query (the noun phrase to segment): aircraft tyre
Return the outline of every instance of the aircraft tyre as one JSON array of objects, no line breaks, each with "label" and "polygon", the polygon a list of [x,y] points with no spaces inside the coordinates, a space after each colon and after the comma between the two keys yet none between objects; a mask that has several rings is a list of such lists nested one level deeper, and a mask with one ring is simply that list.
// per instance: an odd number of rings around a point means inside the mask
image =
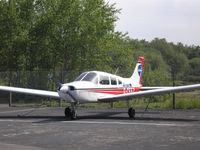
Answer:
[{"label": "aircraft tyre", "polygon": [[131,106],[128,111],[129,118],[131,118],[135,119],[135,108],[134,110]]},{"label": "aircraft tyre", "polygon": [[72,110],[70,113],[70,116],[71,120],[77,119],[77,115],[76,111]]},{"label": "aircraft tyre", "polygon": [[65,115],[66,119],[69,119],[70,118],[70,114],[71,110],[68,106],[66,109],[65,107]]},{"label": "aircraft tyre", "polygon": [[66,119],[69,119],[73,120],[77,118],[77,114],[75,110],[73,110],[68,107],[66,108],[65,109],[65,115]]}]

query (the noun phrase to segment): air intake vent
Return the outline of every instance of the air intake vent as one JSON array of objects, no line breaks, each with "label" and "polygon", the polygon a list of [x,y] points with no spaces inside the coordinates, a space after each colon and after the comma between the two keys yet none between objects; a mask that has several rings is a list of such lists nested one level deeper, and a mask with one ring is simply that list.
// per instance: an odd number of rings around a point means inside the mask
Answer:
[{"label": "air intake vent", "polygon": [[75,87],[73,86],[69,86],[69,90],[73,91],[74,89],[75,91]]}]

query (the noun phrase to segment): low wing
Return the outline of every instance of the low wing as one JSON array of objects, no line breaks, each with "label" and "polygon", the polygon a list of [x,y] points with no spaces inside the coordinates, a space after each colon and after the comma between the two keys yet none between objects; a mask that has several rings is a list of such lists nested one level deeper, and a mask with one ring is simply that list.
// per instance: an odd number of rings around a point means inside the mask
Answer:
[{"label": "low wing", "polygon": [[13,92],[26,94],[33,95],[43,96],[56,98],[60,98],[57,92],[52,91],[38,90],[34,89],[22,88],[13,87],[5,86],[0,86],[0,90],[4,91]]},{"label": "low wing", "polygon": [[141,87],[140,89],[141,91],[148,90],[161,89],[174,88],[172,87],[158,87],[152,86],[154,87]]},{"label": "low wing", "polygon": [[196,84],[194,85],[181,86],[175,87],[168,87],[162,88],[162,87],[160,88],[158,87],[154,89],[150,90],[143,91],[131,93],[125,94],[114,96],[108,96],[99,98],[98,101],[103,102],[109,102],[121,100],[125,100],[133,98],[145,97],[149,96],[158,95],[169,93],[174,93],[184,91],[198,89],[200,89],[200,84]]}]

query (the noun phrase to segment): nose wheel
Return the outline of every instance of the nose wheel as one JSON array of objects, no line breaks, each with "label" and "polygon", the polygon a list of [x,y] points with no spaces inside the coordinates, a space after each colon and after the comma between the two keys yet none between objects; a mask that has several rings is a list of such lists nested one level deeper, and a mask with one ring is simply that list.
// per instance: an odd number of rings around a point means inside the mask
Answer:
[{"label": "nose wheel", "polygon": [[72,120],[77,119],[77,114],[74,104],[71,108],[69,107],[65,108],[65,118],[68,120]]}]

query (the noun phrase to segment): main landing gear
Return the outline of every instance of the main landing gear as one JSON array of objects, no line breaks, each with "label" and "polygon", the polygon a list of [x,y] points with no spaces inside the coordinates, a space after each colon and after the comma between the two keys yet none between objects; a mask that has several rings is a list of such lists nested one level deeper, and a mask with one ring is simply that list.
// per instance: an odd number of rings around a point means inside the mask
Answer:
[{"label": "main landing gear", "polygon": [[[65,118],[68,120],[72,120],[77,119],[77,114],[75,106],[74,102],[73,104],[72,102],[71,107],[69,107],[65,108]],[[134,119],[135,119],[135,109],[131,107],[130,107],[128,111],[129,118]]]},{"label": "main landing gear", "polygon": [[131,106],[128,111],[129,118],[134,119],[135,119],[135,108],[134,110]]},{"label": "main landing gear", "polygon": [[76,105],[72,103],[71,106],[72,107],[69,107],[65,108],[65,118],[69,120],[69,119],[72,120],[77,119],[77,114],[75,106]]}]

